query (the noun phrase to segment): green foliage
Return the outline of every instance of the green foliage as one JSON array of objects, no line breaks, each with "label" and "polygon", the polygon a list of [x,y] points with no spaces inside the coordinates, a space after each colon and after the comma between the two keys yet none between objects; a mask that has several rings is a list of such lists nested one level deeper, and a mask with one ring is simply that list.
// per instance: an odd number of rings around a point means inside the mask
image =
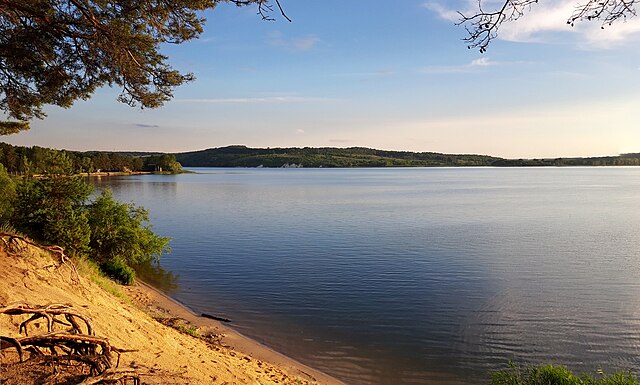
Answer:
[{"label": "green foliage", "polygon": [[18,184],[16,204],[12,223],[19,229],[34,238],[61,245],[72,255],[88,255],[100,265],[105,272],[126,284],[132,283],[135,277],[134,269],[129,266],[147,263],[158,259],[163,252],[168,251],[168,238],[156,236],[149,225],[147,211],[132,204],[120,203],[114,200],[109,190],[104,191],[94,202],[87,205],[86,201],[93,188],[78,177],[55,177],[41,179],[24,179]]},{"label": "green foliage", "polygon": [[189,335],[195,338],[199,338],[202,336],[198,327],[194,325],[181,322],[183,323],[178,323],[173,327],[182,333]]},{"label": "green foliage", "polygon": [[62,151],[34,146],[29,148],[0,143],[0,164],[4,164],[9,174],[34,175],[53,175],[69,173],[73,174],[100,171],[104,172],[159,171],[170,173],[181,173],[183,165],[194,167],[281,167],[286,164],[301,164],[305,167],[437,167],[492,166],[496,167],[549,166],[640,166],[640,154],[625,154],[618,156],[582,158],[528,159],[505,159],[491,156],[467,154],[445,154],[430,152],[414,152],[388,151],[357,147],[347,148],[251,148],[244,146],[232,146],[175,154],[167,154],[132,152],[128,153]]},{"label": "green foliage", "polygon": [[0,164],[0,224],[5,223],[9,220],[12,214],[15,201],[16,194],[15,189],[15,183],[13,180],[8,174],[6,170],[2,164]]},{"label": "green foliage", "polygon": [[639,385],[638,381],[636,377],[629,373],[618,372],[611,375],[599,374],[595,376],[585,375],[579,377],[575,375],[566,368],[562,366],[547,365],[522,367],[511,362],[508,369],[493,372],[491,376],[491,385]]},{"label": "green foliage", "polygon": [[168,238],[155,235],[148,223],[148,212],[144,209],[131,204],[117,202],[113,198],[110,190],[105,190],[93,203],[88,206],[88,216],[91,233],[90,247],[95,259],[99,262],[105,262],[118,259],[129,265],[148,263],[157,258],[164,252],[168,250]]},{"label": "green foliage", "polygon": [[117,297],[131,303],[131,299],[127,296],[113,280],[105,276],[105,275],[100,268],[94,261],[84,257],[79,257],[74,260],[75,266],[79,274],[85,277],[100,287],[104,290]]},{"label": "green foliage", "polygon": [[106,172],[124,172],[153,171],[157,168],[161,168],[163,172],[174,173],[181,172],[181,165],[176,160],[175,155],[167,154],[155,154],[136,152],[129,153],[99,152],[95,151],[83,152],[50,149],[36,146],[30,147],[15,146],[5,143],[0,143],[0,164],[4,165],[9,173],[29,176],[36,175],[43,175],[47,176],[77,174],[97,171]]},{"label": "green foliage", "polygon": [[176,160],[176,156],[172,154],[165,154],[161,155],[152,155],[144,158],[145,169],[149,171],[155,171],[171,173],[179,173],[182,169],[182,165]]},{"label": "green foliage", "polygon": [[[183,74],[171,67],[166,56],[160,53],[160,45],[177,44],[196,38],[202,32],[205,19],[197,14],[213,7],[222,0],[181,0],[165,1],[143,0],[134,1],[126,0],[103,1],[91,0],[61,2],[36,0],[7,0],[2,2],[0,21],[3,34],[0,43],[0,57],[3,61],[0,76],[0,109],[13,118],[24,121],[45,116],[42,107],[48,104],[69,108],[77,99],[88,99],[97,88],[105,85],[121,87],[122,92],[118,100],[132,106],[155,109],[171,98],[174,88],[194,78],[192,74]],[[269,9],[268,0],[225,0],[240,5],[260,3],[260,10]]]},{"label": "green foliage", "polygon": [[168,251],[168,238],[155,235],[148,223],[148,211],[132,204],[121,203],[114,200],[110,190],[106,190],[90,204],[86,203],[93,190],[92,186],[79,177],[68,175],[72,169],[72,160],[65,151],[40,151],[38,156],[40,163],[48,165],[46,175],[38,178],[22,178],[14,189],[14,183],[1,164],[0,169],[0,220],[10,216],[10,224],[19,230],[38,240],[63,246],[70,255],[79,256],[88,256],[99,264],[109,275],[126,284],[131,284],[136,277],[132,266],[148,264],[157,260],[163,252]]},{"label": "green foliage", "polygon": [[135,272],[133,268],[129,267],[126,263],[119,259],[112,259],[101,264],[100,269],[108,276],[112,278],[118,282],[124,285],[130,285],[134,283],[135,279]]},{"label": "green foliage", "polygon": [[186,166],[195,167],[281,167],[286,164],[301,164],[305,167],[421,167],[444,166],[487,166],[500,159],[495,157],[480,155],[453,155],[428,152],[418,153],[412,152],[388,151],[357,147],[347,148],[250,148],[243,146],[230,146],[200,151],[176,154],[177,161]]},{"label": "green foliage", "polygon": [[18,183],[16,191],[16,200],[12,222],[17,229],[24,232],[37,239],[61,245],[71,254],[83,254],[88,251],[90,231],[84,205],[93,188],[82,180],[76,177],[53,177],[41,179],[23,179]]},{"label": "green foliage", "polygon": [[26,130],[30,129],[28,122],[20,121],[0,121],[0,136],[5,135],[9,135],[17,133]]}]

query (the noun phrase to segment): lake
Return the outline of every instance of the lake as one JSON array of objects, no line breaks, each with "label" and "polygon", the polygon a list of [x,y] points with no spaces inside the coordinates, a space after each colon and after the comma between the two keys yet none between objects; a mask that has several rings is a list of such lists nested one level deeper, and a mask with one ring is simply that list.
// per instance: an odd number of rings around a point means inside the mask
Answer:
[{"label": "lake", "polygon": [[510,359],[523,363],[561,363],[577,371],[640,369],[640,168],[438,168],[388,169],[193,169],[198,174],[130,176],[92,179],[100,187],[111,187],[116,198],[149,208],[155,232],[171,237],[172,253],[161,258],[162,267],[178,276],[178,286],[170,295],[195,310],[232,319],[232,327],[275,349],[352,384],[487,384],[490,370],[505,367]]}]

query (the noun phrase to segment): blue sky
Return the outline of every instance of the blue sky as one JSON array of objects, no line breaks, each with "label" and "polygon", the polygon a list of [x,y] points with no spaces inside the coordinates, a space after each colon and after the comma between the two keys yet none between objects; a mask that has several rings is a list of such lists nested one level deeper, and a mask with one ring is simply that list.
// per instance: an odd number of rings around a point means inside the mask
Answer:
[{"label": "blue sky", "polygon": [[571,29],[565,22],[572,12],[573,0],[546,0],[537,5],[521,20],[503,26],[499,37],[484,54],[465,48],[463,27],[455,26],[456,10],[471,10],[476,1],[461,0],[337,1],[281,0],[292,24],[274,14],[275,22],[261,22],[255,8],[221,5],[206,14],[208,21],[201,39],[178,46],[162,47],[178,70],[195,73],[198,79],[176,90],[174,99],[158,110],[133,109],[116,101],[119,89],[101,89],[88,101],[79,101],[71,109],[47,108],[48,118],[34,122],[30,131],[2,139],[11,143],[81,150],[125,150],[186,151],[236,144],[260,147],[309,146],[362,146],[394,150],[489,154],[507,157],[582,156],[640,152],[640,17],[601,30],[598,23],[582,23]]}]

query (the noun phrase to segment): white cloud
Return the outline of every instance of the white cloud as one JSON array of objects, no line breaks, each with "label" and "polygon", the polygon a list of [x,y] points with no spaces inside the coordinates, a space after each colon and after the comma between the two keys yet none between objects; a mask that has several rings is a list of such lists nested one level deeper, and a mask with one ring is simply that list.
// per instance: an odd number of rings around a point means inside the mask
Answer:
[{"label": "white cloud", "polygon": [[480,70],[487,67],[494,66],[501,64],[501,63],[493,61],[486,57],[475,59],[469,63],[464,65],[436,66],[430,66],[422,68],[419,72],[430,74],[462,73],[466,73],[473,72]]},{"label": "white cloud", "polygon": [[[579,4],[579,0],[548,0],[539,4],[533,4],[519,20],[502,24],[498,33],[498,39],[515,42],[562,43],[576,43],[579,48],[586,49],[602,49],[611,48],[637,41],[640,36],[640,18],[631,18],[625,21],[621,21],[602,29],[602,24],[598,20],[576,22],[574,28],[567,24],[568,19]],[[425,8],[430,10],[442,19],[454,22],[460,22],[459,11],[467,15],[474,14],[478,8],[477,0],[467,0],[454,4],[460,8],[452,8],[451,3],[445,5],[440,1],[430,1],[423,4]],[[483,1],[484,10],[497,8],[505,1]],[[464,28],[461,27],[461,33],[465,33]]]},{"label": "white cloud", "polygon": [[485,67],[494,65],[498,64],[496,62],[492,62],[489,58],[485,57],[484,57],[473,60],[469,65],[471,67]]},{"label": "white cloud", "polygon": [[305,130],[301,129],[296,129],[296,134],[304,134],[305,132]]}]

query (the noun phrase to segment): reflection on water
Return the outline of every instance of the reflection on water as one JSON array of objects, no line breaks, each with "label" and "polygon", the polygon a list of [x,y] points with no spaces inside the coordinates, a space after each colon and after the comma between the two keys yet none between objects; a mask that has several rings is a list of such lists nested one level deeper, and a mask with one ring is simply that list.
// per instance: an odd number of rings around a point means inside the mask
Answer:
[{"label": "reflection on water", "polygon": [[161,266],[181,277],[173,296],[197,310],[230,318],[238,330],[306,363],[355,384],[475,384],[488,382],[488,371],[502,367],[509,361],[562,363],[577,371],[636,369],[640,363],[640,225],[640,168],[483,169],[428,169],[282,170],[208,169],[206,174],[160,175],[102,178],[97,185],[112,188],[116,197],[147,207],[156,231],[172,238],[173,254],[163,257]]},{"label": "reflection on water", "polygon": [[166,270],[159,263],[153,262],[133,266],[137,277],[156,288],[168,294],[175,292],[178,288],[179,276],[170,271]]}]

